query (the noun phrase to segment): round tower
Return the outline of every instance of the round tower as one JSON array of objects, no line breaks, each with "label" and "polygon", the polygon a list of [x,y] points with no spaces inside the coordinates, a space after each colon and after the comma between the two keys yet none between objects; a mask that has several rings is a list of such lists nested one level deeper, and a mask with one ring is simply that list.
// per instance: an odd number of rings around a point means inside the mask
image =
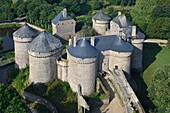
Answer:
[{"label": "round tower", "polygon": [[38,35],[38,31],[30,27],[30,26],[26,24],[25,23],[22,27],[13,33],[14,46],[15,52],[15,59],[16,67],[21,68],[19,69],[24,68],[29,64],[29,56],[27,50],[28,50],[28,46],[30,43],[34,38],[34,37]]},{"label": "round tower", "polygon": [[79,40],[77,46],[74,41],[74,44],[67,47],[68,61],[69,70],[68,71],[68,81],[73,91],[76,92],[78,91],[78,87],[80,84],[81,88],[80,90],[83,95],[88,95],[94,92],[95,90],[95,82],[97,74],[98,67],[97,65],[99,53],[99,51],[92,46],[87,39],[84,38]]},{"label": "round tower", "polygon": [[142,63],[143,49],[143,44],[145,37],[145,35],[139,31],[138,31],[136,36],[132,36],[132,42],[131,40],[133,47],[134,45],[134,50],[132,56],[132,69],[139,70],[137,71],[142,71],[143,69]]},{"label": "round tower", "polygon": [[127,42],[118,37],[114,37],[116,38],[114,39],[112,47],[110,51],[109,68],[110,70],[118,68],[118,69],[122,69],[124,71],[125,75],[130,75],[131,73],[130,74],[131,66],[131,57],[133,50],[133,46]]},{"label": "round tower", "polygon": [[29,57],[29,65],[30,67],[29,82],[39,83],[37,82],[43,83],[48,82],[56,78],[56,59],[57,59],[61,56],[62,52],[61,54],[62,49],[62,45],[59,39],[58,39],[45,31],[43,31],[31,42],[28,49]]},{"label": "round tower", "polygon": [[111,18],[105,14],[101,9],[98,13],[97,13],[92,17],[93,27],[98,33],[104,35],[105,33],[109,28],[109,23]]}]

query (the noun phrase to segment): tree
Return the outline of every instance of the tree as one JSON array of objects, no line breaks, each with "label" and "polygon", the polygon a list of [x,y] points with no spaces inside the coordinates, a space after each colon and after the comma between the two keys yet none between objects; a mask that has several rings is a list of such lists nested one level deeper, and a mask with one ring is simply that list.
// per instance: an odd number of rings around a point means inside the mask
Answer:
[{"label": "tree", "polygon": [[10,0],[0,0],[0,4],[4,4],[2,5],[0,5],[0,13],[1,11],[0,17],[0,21],[3,21],[10,20],[14,19],[14,15],[12,7],[11,9],[12,1]]},{"label": "tree", "polygon": [[23,99],[24,98],[21,98],[17,92],[12,86],[8,86],[6,89],[3,84],[0,83],[0,93],[1,91],[0,96],[0,111],[3,113],[24,113],[26,112],[26,108],[25,103]]},{"label": "tree", "polygon": [[60,4],[60,6],[67,8],[69,12],[72,12],[76,15],[82,14],[81,13],[80,0],[62,0]]},{"label": "tree", "polygon": [[138,26],[142,31],[146,31],[148,25],[153,22],[153,18],[152,20],[151,15],[153,11],[153,10],[156,6],[157,4],[157,0],[137,0],[136,3],[135,7],[131,10],[132,22]]},{"label": "tree", "polygon": [[170,94],[170,90],[169,92],[170,86],[170,65],[165,66],[163,67],[165,68],[157,70],[152,77],[150,86],[148,88],[148,95],[157,107],[157,112],[160,113],[170,113],[170,96],[169,98]]},{"label": "tree", "polygon": [[102,9],[103,5],[103,2],[99,0],[94,0],[91,2],[92,8],[93,10],[97,10]]},{"label": "tree", "polygon": [[146,32],[150,38],[161,38],[168,39],[169,38],[170,40],[170,31],[169,33],[170,29],[170,18],[164,17],[165,18],[161,18],[155,19],[157,20],[153,22],[153,23],[149,25],[146,31]]}]

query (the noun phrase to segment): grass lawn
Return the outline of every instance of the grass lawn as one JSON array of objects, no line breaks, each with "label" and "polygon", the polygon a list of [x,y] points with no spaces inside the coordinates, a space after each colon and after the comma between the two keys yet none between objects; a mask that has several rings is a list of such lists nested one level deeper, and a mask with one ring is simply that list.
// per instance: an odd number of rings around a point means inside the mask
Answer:
[{"label": "grass lawn", "polygon": [[157,69],[162,68],[163,68],[164,65],[170,64],[170,49],[169,49],[166,47],[161,47],[156,44],[145,44],[144,47],[143,65],[144,69],[145,69],[143,73],[143,77],[144,81],[147,85],[149,85],[151,81],[151,77]]},{"label": "grass lawn", "polygon": [[151,78],[155,71],[160,68],[163,68],[164,65],[169,64],[170,64],[170,49],[169,49],[166,47],[161,47],[157,44],[151,43],[146,43],[144,44],[143,59],[143,73],[136,72],[132,72],[132,77],[135,81],[137,85],[137,89],[138,88],[136,93],[138,97],[146,112],[149,112],[149,109],[154,109],[154,105],[151,100],[147,97],[148,91],[147,93],[147,88],[151,81]]}]

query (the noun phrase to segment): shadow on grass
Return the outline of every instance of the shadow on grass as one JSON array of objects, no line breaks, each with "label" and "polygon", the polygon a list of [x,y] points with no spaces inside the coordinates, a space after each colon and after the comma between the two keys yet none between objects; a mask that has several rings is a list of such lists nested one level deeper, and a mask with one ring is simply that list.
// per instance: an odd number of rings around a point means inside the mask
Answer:
[{"label": "shadow on grass", "polygon": [[143,50],[143,71],[145,71],[156,59],[156,55],[163,49],[156,43],[144,43]]},{"label": "shadow on grass", "polygon": [[[147,113],[148,113],[150,109],[155,109],[155,107],[151,100],[147,97],[148,93],[147,89],[148,87],[144,81],[142,77],[142,75],[143,73],[138,71],[136,70],[132,70],[132,79],[136,82],[137,86],[137,91],[135,92],[139,100],[144,108],[146,112]],[[144,43],[143,50],[143,72],[156,60],[156,55],[163,49],[156,43]]]},{"label": "shadow on grass", "polygon": [[15,68],[15,64],[14,64],[10,67],[9,68],[6,72],[5,72],[3,76],[4,76],[4,78],[7,83],[7,84],[11,84],[14,79],[16,78],[19,73],[19,69]]},{"label": "shadow on grass", "polygon": [[149,110],[153,109],[151,110],[155,109],[155,107],[151,100],[147,97],[148,93],[147,88],[148,88],[146,84],[143,80],[143,79],[141,75],[142,73],[141,72],[133,71],[132,72],[132,79],[136,82],[137,86],[137,91],[135,92],[138,98],[142,105],[145,110],[146,113],[149,113]]}]

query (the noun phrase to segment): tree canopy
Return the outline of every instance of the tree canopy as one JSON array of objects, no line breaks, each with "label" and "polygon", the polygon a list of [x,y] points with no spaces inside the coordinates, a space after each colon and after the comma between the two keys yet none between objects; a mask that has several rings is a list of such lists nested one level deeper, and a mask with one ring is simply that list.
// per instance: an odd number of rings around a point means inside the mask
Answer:
[{"label": "tree canopy", "polygon": [[166,39],[170,38],[170,33],[167,32],[170,31],[170,24],[169,20],[170,16],[170,5],[169,0],[137,0],[136,3],[135,7],[132,9],[131,14],[134,25],[135,24],[144,32],[145,32],[147,36],[149,36],[151,38],[166,38]]},{"label": "tree canopy", "polygon": [[0,93],[1,91],[0,96],[0,112],[5,113],[25,113],[26,111],[25,101],[23,99],[23,97],[22,99],[14,88],[10,86],[6,88],[5,88],[3,84],[0,83]]},{"label": "tree canopy", "polygon": [[157,70],[153,76],[152,77],[151,83],[149,87],[148,88],[148,95],[157,107],[157,112],[160,113],[169,113],[170,111],[170,90],[169,92],[170,86],[170,65],[165,66],[163,67],[165,68]]}]

